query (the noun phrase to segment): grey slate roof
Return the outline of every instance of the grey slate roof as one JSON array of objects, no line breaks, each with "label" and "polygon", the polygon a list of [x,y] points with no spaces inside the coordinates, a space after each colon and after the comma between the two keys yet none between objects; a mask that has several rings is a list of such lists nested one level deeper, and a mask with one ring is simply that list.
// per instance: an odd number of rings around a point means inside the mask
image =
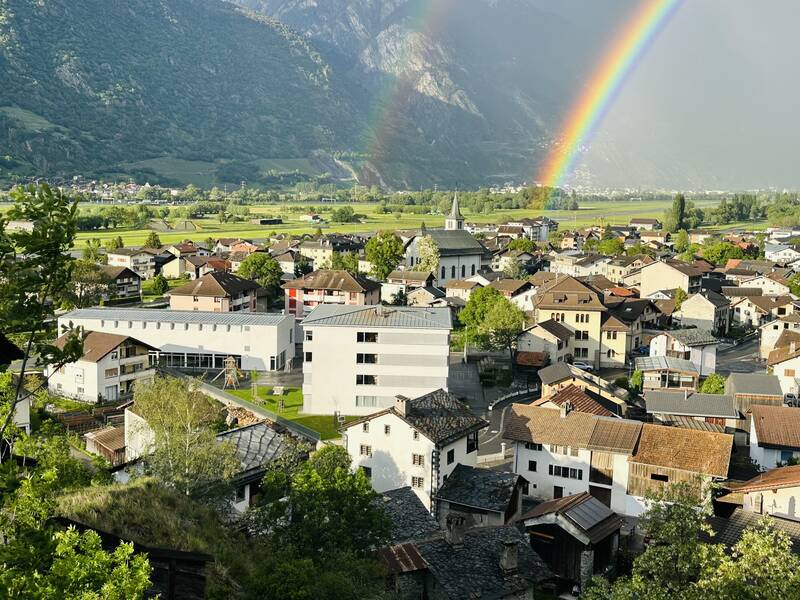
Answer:
[{"label": "grey slate roof", "polygon": [[440,256],[472,255],[488,253],[488,250],[475,238],[468,232],[464,230],[450,230],[437,229],[433,230],[426,230],[425,234],[430,236],[437,245],[439,249]]},{"label": "grey slate roof", "polygon": [[645,391],[646,409],[648,413],[654,413],[676,415],[734,418],[740,418],[732,396],[713,394],[692,393],[661,391]]},{"label": "grey slate roof", "polygon": [[229,442],[235,447],[237,456],[241,465],[241,475],[259,469],[280,455],[285,441],[285,437],[267,424],[262,422],[217,434],[217,440],[221,442]]},{"label": "grey slate roof", "polygon": [[728,377],[728,382],[731,392],[735,394],[765,395],[770,396],[784,396],[777,376],[768,374],[746,373],[733,373]]},{"label": "grey slate roof", "polygon": [[521,477],[514,473],[495,471],[483,468],[479,468],[458,464],[438,491],[437,498],[453,503],[494,512],[505,513],[512,499],[515,488]]},{"label": "grey slate roof", "polygon": [[646,357],[640,357],[636,358],[636,369],[643,371],[666,370],[688,372],[698,373],[697,367],[689,360],[672,357],[660,356],[650,356]]},{"label": "grey slate roof", "polygon": [[261,326],[274,326],[291,317],[280,313],[255,313],[233,312],[218,313],[205,311],[183,311],[164,309],[93,308],[92,308],[77,309],[59,317],[59,319],[88,319],[128,321],[139,321],[168,323],[211,324],[240,326],[244,325]]},{"label": "grey slate roof", "polygon": [[382,328],[451,329],[452,325],[451,311],[446,308],[402,307],[364,306],[350,306],[326,304],[316,306],[303,321],[303,325],[326,326],[360,326],[374,328]]},{"label": "grey slate roof", "polygon": [[670,330],[663,332],[685,346],[702,346],[716,344],[720,342],[713,333],[704,329],[692,328],[690,329]]},{"label": "grey slate roof", "polygon": [[444,390],[440,389],[409,401],[405,420],[434,442],[438,444],[446,444],[473,431],[477,431],[489,425],[487,422],[473,414],[469,408],[456,397]]},{"label": "grey slate roof", "polygon": [[[533,550],[520,531],[510,526],[471,529],[465,532],[462,546],[454,547],[444,539],[440,539],[417,543],[416,547],[428,565],[430,573],[434,576],[442,598],[457,600],[476,598],[486,600],[506,598],[532,588],[536,584],[551,578],[553,574]],[[499,565],[504,547],[504,541],[516,542],[518,554],[518,571],[512,574],[505,574]]]},{"label": "grey slate roof", "polygon": [[766,518],[774,525],[777,530],[782,531],[788,535],[791,541],[793,553],[800,554],[800,522],[775,517],[771,515],[767,517],[746,511],[742,508],[737,508],[729,518],[718,516],[709,517],[708,521],[716,535],[709,540],[713,543],[721,543],[730,548],[738,542],[746,529],[756,525],[762,518]]},{"label": "grey slate roof", "polygon": [[544,368],[538,372],[540,378],[543,384],[547,385],[572,377],[573,375],[572,371],[567,363],[559,362]]},{"label": "grey slate roof", "polygon": [[412,540],[419,540],[428,538],[441,532],[438,522],[425,507],[419,498],[409,486],[385,491],[376,502],[381,503],[387,516],[392,523],[392,527],[390,543],[396,544]]}]

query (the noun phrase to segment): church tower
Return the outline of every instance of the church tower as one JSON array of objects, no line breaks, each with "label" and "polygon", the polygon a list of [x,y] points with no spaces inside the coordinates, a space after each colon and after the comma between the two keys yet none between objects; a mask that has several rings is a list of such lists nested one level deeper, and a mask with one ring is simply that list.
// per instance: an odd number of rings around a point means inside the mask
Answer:
[{"label": "church tower", "polygon": [[445,221],[445,230],[463,230],[464,226],[464,218],[460,212],[457,191],[454,197],[450,214],[447,217]]}]

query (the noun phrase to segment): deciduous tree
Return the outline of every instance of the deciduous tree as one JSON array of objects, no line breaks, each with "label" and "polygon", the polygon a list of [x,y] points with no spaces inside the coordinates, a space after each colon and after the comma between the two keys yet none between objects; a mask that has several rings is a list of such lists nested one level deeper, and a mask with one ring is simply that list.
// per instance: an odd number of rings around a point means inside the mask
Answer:
[{"label": "deciduous tree", "polygon": [[270,298],[274,298],[277,293],[283,273],[279,263],[271,256],[265,252],[254,252],[245,258],[242,262],[237,273],[241,277],[255,281],[262,287],[268,291]]},{"label": "deciduous tree", "polygon": [[156,231],[151,231],[145,241],[144,246],[148,248],[160,248],[162,245],[159,235]]},{"label": "deciduous tree", "polygon": [[365,247],[365,257],[372,265],[372,275],[377,279],[381,281],[385,280],[391,272],[395,270],[402,259],[404,255],[404,248],[402,242],[399,237],[390,231],[382,231],[368,241]]},{"label": "deciduous tree", "polygon": [[430,235],[422,235],[418,241],[417,248],[419,263],[413,267],[418,271],[431,272],[438,277],[438,267],[441,259],[439,247]]}]

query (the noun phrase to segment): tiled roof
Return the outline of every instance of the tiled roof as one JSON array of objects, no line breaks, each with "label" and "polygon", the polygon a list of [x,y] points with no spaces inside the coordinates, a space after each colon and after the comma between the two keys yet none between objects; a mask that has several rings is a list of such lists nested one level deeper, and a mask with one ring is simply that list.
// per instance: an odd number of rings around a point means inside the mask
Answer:
[{"label": "tiled roof", "polygon": [[575,411],[604,416],[614,416],[616,413],[608,409],[605,404],[614,404],[607,402],[603,403],[599,396],[592,395],[581,388],[573,384],[568,386],[548,397],[539,400],[534,405],[542,405],[550,402],[560,407],[566,403],[570,403]]},{"label": "tiled roof", "polygon": [[506,279],[500,279],[494,281],[489,284],[489,287],[492,287],[503,293],[517,294],[526,289],[531,287],[530,282],[524,280]]},{"label": "tiled roof", "polygon": [[587,492],[584,492],[541,503],[524,516],[520,520],[536,519],[546,515],[556,515],[564,519],[571,525],[579,530],[594,543],[598,543],[623,526],[623,519]]},{"label": "tiled roof", "polygon": [[542,286],[534,297],[534,304],[541,309],[579,308],[583,310],[606,310],[597,292],[589,286],[570,276],[560,276]]},{"label": "tiled roof", "polygon": [[717,433],[725,433],[725,426],[707,422],[703,420],[699,420],[691,416],[677,415],[660,415],[657,423],[668,426]]},{"label": "tiled roof", "polygon": [[445,308],[402,307],[364,306],[348,306],[328,304],[323,304],[315,307],[303,321],[303,325],[344,326],[350,327],[358,326],[377,328],[451,329],[452,325],[451,311]]},{"label": "tiled roof", "polygon": [[378,549],[377,554],[379,559],[383,564],[387,573],[391,575],[395,575],[414,572],[428,569],[428,564],[420,554],[416,546],[412,543],[404,543]]},{"label": "tiled roof", "polygon": [[537,271],[530,279],[531,283],[536,287],[540,287],[545,284],[552,280],[557,278],[557,274],[547,271]]},{"label": "tiled roof", "polygon": [[218,272],[212,272],[176,288],[167,293],[171,296],[190,296],[213,297],[231,297],[246,292],[252,292],[261,288],[256,282],[242,278],[230,273]]},{"label": "tiled roof", "polygon": [[[156,349],[151,346],[129,336],[119,335],[95,331],[87,331],[83,341],[83,355],[82,360],[94,363],[98,362],[112,351],[117,348],[127,340],[147,348]],[[63,349],[64,345],[72,334],[71,332],[67,332],[58,338],[53,344],[56,348]]]},{"label": "tiled roof", "polygon": [[632,454],[635,448],[641,432],[642,423],[631,420],[615,418],[597,418],[589,442],[589,449],[600,451]]},{"label": "tiled roof", "polygon": [[767,361],[768,366],[772,366],[793,358],[800,356],[800,332],[784,328],[776,341],[774,349],[769,353]]},{"label": "tiled roof", "polygon": [[472,289],[476,287],[481,287],[480,283],[474,281],[464,280],[451,280],[446,283],[445,287],[448,289]]},{"label": "tiled roof", "polygon": [[113,280],[115,280],[123,276],[126,278],[135,278],[142,279],[139,275],[127,267],[117,266],[101,265],[100,268],[105,275]]},{"label": "tiled roof", "polygon": [[547,385],[568,379],[574,377],[573,372],[568,364],[563,362],[558,362],[539,371],[539,377],[543,384]]},{"label": "tiled roof", "polygon": [[698,369],[690,360],[673,357],[661,356],[648,356],[646,357],[637,357],[635,360],[636,369],[643,371],[666,371],[664,370],[674,371],[698,373]]},{"label": "tiled roof", "polygon": [[794,487],[800,487],[800,465],[792,465],[790,466],[778,467],[757,475],[757,476],[733,488],[735,492],[742,493],[771,490]]},{"label": "tiled roof", "polygon": [[721,291],[724,296],[731,297],[742,297],[763,296],[763,289],[756,287],[721,286]]},{"label": "tiled roof", "polygon": [[546,365],[549,357],[547,352],[516,351],[515,356],[515,364],[522,366],[542,367]]},{"label": "tiled roof", "polygon": [[560,323],[552,319],[548,319],[537,324],[535,327],[540,327],[552,335],[563,341],[569,340],[574,334],[566,327]]},{"label": "tiled roof", "polygon": [[800,409],[792,407],[763,405],[752,405],[750,409],[752,416],[752,423],[755,428],[759,446],[765,446],[800,449]]},{"label": "tiled roof", "polygon": [[118,321],[132,321],[154,323],[180,323],[243,326],[247,325],[260,326],[274,326],[291,317],[280,313],[257,313],[235,312],[218,313],[205,311],[186,311],[162,309],[92,308],[87,309],[77,309],[58,318],[68,321],[74,319],[84,319]]},{"label": "tiled roof", "polygon": [[[692,265],[677,260],[667,259],[669,260],[660,261],[685,275],[691,277],[699,277],[702,275],[701,271]],[[643,270],[649,266],[657,263],[650,263],[650,265],[644,265]],[[654,236],[657,232],[652,233]]]},{"label": "tiled roof", "polygon": [[285,289],[308,289],[315,290],[319,289],[347,291],[348,292],[367,292],[378,289],[382,286],[379,282],[360,276],[355,276],[344,270],[317,270],[302,277],[290,281],[281,286]]},{"label": "tiled roof", "polygon": [[723,478],[727,477],[731,451],[733,446],[733,435],[714,433],[644,423],[636,452],[629,458],[629,462],[676,469]]},{"label": "tiled roof", "polygon": [[702,346],[718,344],[719,340],[713,333],[707,330],[698,328],[688,328],[690,329],[667,330],[662,333],[681,343],[682,345],[690,347],[695,346]]},{"label": "tiled roof", "polygon": [[494,512],[505,513],[509,506],[520,478],[517,474],[458,464],[448,477],[439,490],[436,495],[439,500],[445,500],[451,503]]},{"label": "tiled roof", "polygon": [[432,273],[425,271],[405,271],[395,270],[390,273],[387,279],[390,280],[398,280],[422,282],[426,281],[428,278],[432,277]]},{"label": "tiled roof", "polygon": [[266,423],[262,422],[217,434],[217,441],[231,443],[234,447],[241,466],[241,472],[245,473],[262,467],[279,456],[283,448],[285,440],[284,435],[279,433]]},{"label": "tiled roof", "polygon": [[774,375],[753,373],[731,373],[728,378],[727,384],[730,388],[733,394],[757,395],[768,396],[778,396],[782,398],[783,394],[778,377]]},{"label": "tiled roof", "polygon": [[645,392],[646,408],[648,413],[657,413],[661,414],[729,418],[741,418],[735,406],[733,397],[724,395],[694,393],[690,391],[684,392],[662,391],[653,390]]},{"label": "tiled roof", "polygon": [[[521,532],[512,526],[472,528],[464,533],[463,545],[453,546],[444,539],[432,540],[415,544],[437,583],[437,597],[443,600],[462,600],[470,598],[490,599],[511,598],[533,588],[537,584],[554,576],[530,546]],[[518,568],[516,573],[504,573],[500,564],[506,542],[513,542],[516,546],[518,557]]]},{"label": "tiled roof", "polygon": [[757,296],[748,298],[750,302],[765,313],[770,313],[772,310],[792,303],[792,298],[789,296],[779,296],[775,297],[769,296]]},{"label": "tiled roof", "polygon": [[730,548],[740,540],[745,530],[750,529],[757,525],[760,520],[767,519],[778,530],[787,534],[791,541],[793,552],[796,554],[800,553],[800,522],[770,516],[766,516],[746,511],[737,507],[729,518],[718,516],[709,517],[708,521],[716,535],[710,541],[716,543],[721,543]]},{"label": "tiled roof", "polygon": [[396,544],[411,540],[424,539],[441,532],[438,522],[426,508],[411,487],[407,486],[383,492],[377,501],[383,508],[392,525],[391,542]]}]

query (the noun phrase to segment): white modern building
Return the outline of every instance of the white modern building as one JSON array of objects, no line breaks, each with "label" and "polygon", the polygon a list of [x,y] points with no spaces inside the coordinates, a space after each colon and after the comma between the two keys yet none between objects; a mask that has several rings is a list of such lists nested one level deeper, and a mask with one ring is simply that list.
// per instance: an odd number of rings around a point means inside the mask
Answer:
[{"label": "white modern building", "polygon": [[716,372],[716,357],[719,340],[709,330],[694,328],[676,330],[668,330],[652,338],[650,345],[650,357],[661,356],[679,358],[690,360],[695,366],[702,378]]},{"label": "white modern building", "polygon": [[[152,366],[150,354],[155,348],[129,335],[122,335],[93,331],[87,331],[83,341],[84,354],[81,359],[58,368],[46,367],[45,374],[48,378],[48,387],[51,393],[85,402],[114,401],[132,394],[134,386],[140,381],[151,381],[155,375],[155,370]],[[72,333],[66,333],[55,341],[54,346],[61,348]]]},{"label": "white modern building", "polygon": [[446,308],[367,306],[349,306],[324,304],[316,307],[303,321],[303,380],[304,412],[318,414],[366,415],[393,405],[397,395],[415,397],[437,389],[447,389],[449,368],[449,336],[452,326],[451,311]]},{"label": "white modern building", "polygon": [[487,422],[474,415],[467,406],[446,391],[440,389],[412,400],[401,396],[395,399],[393,406],[348,424],[344,432],[345,446],[352,460],[353,468],[363,468],[376,492],[382,492],[409,485],[427,508],[432,509],[431,499],[449,474],[460,464],[475,466],[477,462],[478,444],[478,431],[488,426]]},{"label": "white modern building", "polygon": [[225,358],[232,356],[241,370],[273,371],[286,369],[294,356],[294,317],[277,313],[210,312],[144,309],[103,308],[77,309],[58,318],[59,332],[74,326],[80,326],[87,330],[130,336],[154,347],[160,365],[185,370],[210,371],[222,369]]}]

